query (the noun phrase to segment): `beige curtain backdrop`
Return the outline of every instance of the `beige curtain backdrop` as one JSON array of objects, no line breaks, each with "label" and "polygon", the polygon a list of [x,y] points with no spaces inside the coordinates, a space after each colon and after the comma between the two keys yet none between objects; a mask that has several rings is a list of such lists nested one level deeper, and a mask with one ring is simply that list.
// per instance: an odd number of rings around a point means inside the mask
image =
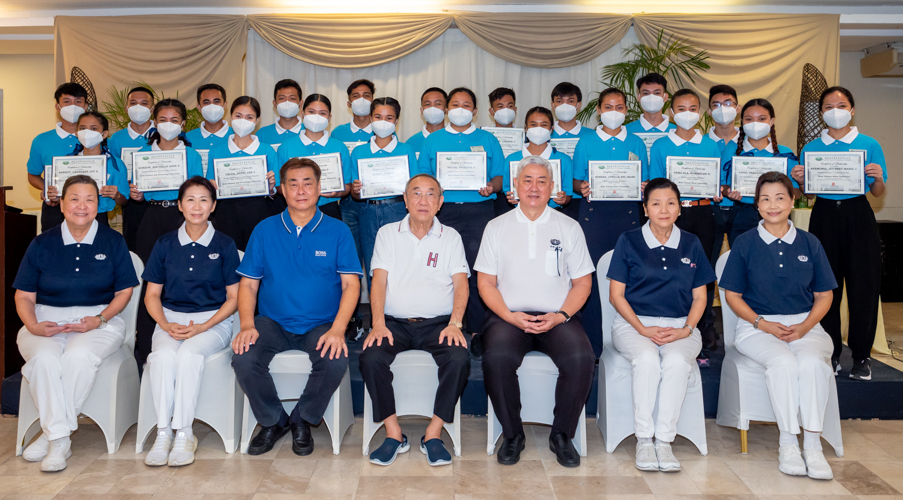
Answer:
[{"label": "beige curtain backdrop", "polygon": [[377,14],[355,15],[330,14],[320,15],[274,15],[248,15],[249,26],[265,40],[279,50],[297,59],[322,66],[338,68],[357,68],[384,64],[416,51],[428,44],[451,27],[452,17],[445,14]]},{"label": "beige curtain backdrop", "polygon": [[196,104],[195,91],[202,84],[216,82],[225,88],[229,97],[238,97],[243,91],[244,70],[243,61],[247,44],[247,30],[245,16],[193,15],[146,15],[140,16],[97,17],[69,17],[59,16],[55,18],[55,77],[58,84],[69,80],[71,68],[77,66],[86,72],[96,91],[99,103],[108,99],[107,92],[110,87],[122,88],[136,81],[145,81],[157,91],[174,98],[177,93],[186,106],[192,107]]},{"label": "beige curtain backdrop", "polygon": [[631,16],[626,15],[571,13],[556,14],[552,13],[455,13],[454,19],[457,26],[468,38],[485,51],[506,61],[523,66],[539,68],[560,68],[579,65],[594,59],[618,43],[626,34],[631,22]]},{"label": "beige curtain backdrop", "polygon": [[695,85],[689,85],[704,95],[703,107],[707,105],[708,90],[714,84],[728,84],[737,89],[741,103],[753,98],[767,98],[776,108],[776,126],[779,142],[796,151],[796,135],[803,66],[807,63],[815,65],[824,75],[829,85],[837,84],[839,76],[839,15],[725,14],[699,14],[695,15],[638,15],[633,18],[635,31],[640,42],[648,46],[654,46],[660,30],[664,30],[665,38],[672,34],[687,41],[691,46],[708,50],[711,69],[696,79]]}]

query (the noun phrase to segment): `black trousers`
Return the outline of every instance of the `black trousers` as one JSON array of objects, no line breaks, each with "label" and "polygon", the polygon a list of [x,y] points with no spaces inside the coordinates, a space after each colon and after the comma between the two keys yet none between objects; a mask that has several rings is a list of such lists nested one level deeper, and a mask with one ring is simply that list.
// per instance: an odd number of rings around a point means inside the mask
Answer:
[{"label": "black trousers", "polygon": [[291,422],[300,423],[301,419],[313,425],[319,424],[333,394],[339,386],[349,364],[349,358],[343,354],[338,358],[330,360],[329,356],[321,357],[321,352],[316,350],[317,341],[332,327],[331,323],[320,325],[303,334],[297,334],[286,330],[277,322],[265,316],[255,317],[255,326],[260,336],[247,353],[232,356],[232,364],[239,384],[247,396],[254,415],[262,426],[273,426],[283,419],[284,409],[268,367],[276,354],[291,350],[300,350],[309,354],[312,365],[312,371],[296,405],[290,416]]},{"label": "black trousers", "polygon": [[123,225],[123,235],[129,250],[137,253],[137,232],[149,204],[143,201],[138,201],[130,199],[127,204],[123,207],[122,215]]},{"label": "black trousers", "polygon": [[529,351],[538,351],[549,356],[560,371],[555,391],[553,431],[558,431],[573,439],[591,388],[595,363],[595,358],[591,346],[578,317],[573,318],[542,334],[530,334],[504,321],[492,311],[488,311],[483,328],[483,341],[484,351],[482,359],[485,386],[497,417],[502,426],[504,438],[513,438],[524,433],[520,416],[521,404],[517,371]]},{"label": "black trousers", "polygon": [[[466,260],[470,269],[472,270],[477,256],[485,227],[495,216],[494,199],[473,203],[444,203],[438,214],[438,219],[442,224],[452,227],[460,234],[464,248]],[[477,273],[472,271],[469,280],[469,296],[464,321],[465,328],[471,333],[480,333],[486,310],[480,299],[477,283]]]},{"label": "black trousers", "polygon": [[[715,218],[713,205],[682,207],[676,223],[679,229],[695,235],[699,240],[708,260],[711,261],[715,244]],[[716,346],[716,335],[714,325],[714,313],[712,307],[714,296],[714,283],[708,283],[707,288],[707,298],[706,307],[698,326],[702,338],[703,348],[713,350]]]},{"label": "black trousers", "polygon": [[848,343],[855,361],[869,358],[876,333],[881,272],[880,241],[875,216],[865,195],[841,201],[818,198],[813,208],[810,223],[810,232],[821,241],[838,285],[834,292],[831,307],[821,323],[834,342],[833,359],[839,359],[842,349],[840,308],[845,282],[848,297],[849,323]]},{"label": "black trousers", "polygon": [[454,410],[467,382],[470,370],[470,357],[467,347],[450,345],[446,342],[439,344],[439,337],[442,331],[448,324],[450,316],[443,316],[412,322],[407,319],[400,319],[386,316],[386,326],[393,335],[393,346],[384,339],[381,346],[374,344],[363,351],[360,357],[360,369],[372,402],[374,422],[381,422],[396,413],[394,389],[392,384],[394,377],[390,367],[397,354],[410,350],[422,350],[430,353],[438,366],[438,374],[439,384],[435,396],[433,413],[447,423],[454,421]]},{"label": "black trousers", "polygon": [[266,196],[232,199],[219,200],[213,217],[214,227],[233,239],[238,250],[244,252],[254,229],[258,223],[278,212],[274,212],[275,203]]},{"label": "black trousers", "polygon": [[327,203],[318,207],[322,213],[338,220],[343,220],[340,207],[338,201]]},{"label": "black trousers", "polygon": [[561,212],[566,215],[575,220],[579,220],[578,216],[579,216],[580,209],[583,199],[572,198],[571,202],[563,207],[561,207]]}]

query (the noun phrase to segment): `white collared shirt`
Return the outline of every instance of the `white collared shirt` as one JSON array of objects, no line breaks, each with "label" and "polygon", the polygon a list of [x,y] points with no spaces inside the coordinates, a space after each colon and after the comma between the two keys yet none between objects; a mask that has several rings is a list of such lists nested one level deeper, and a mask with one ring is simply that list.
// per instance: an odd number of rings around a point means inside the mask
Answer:
[{"label": "white collared shirt", "polygon": [[130,137],[133,141],[139,137],[147,137],[148,132],[155,126],[152,120],[149,127],[148,127],[143,134],[139,133],[132,128],[133,123],[130,121],[126,129]]},{"label": "white collared shirt", "polygon": [[[757,232],[761,239],[768,245],[780,239],[773,235],[764,228],[764,220],[760,220],[758,225]],[[787,233],[779,240],[788,244],[793,244],[797,234],[797,231],[791,220],[787,220],[790,227]]]},{"label": "white collared shirt", "polygon": [[[749,141],[749,137],[745,137],[743,143],[743,151],[746,152],[756,149]],[[763,149],[769,152],[774,153],[773,145],[772,144],[770,136],[768,139],[768,145]]]},{"label": "white collared shirt", "polygon": [[[321,138],[316,141],[317,144],[324,147],[326,146],[329,139],[329,131],[324,130]],[[306,146],[308,146],[314,142],[314,141],[309,138],[306,133],[300,133],[299,137],[302,143]]]},{"label": "white collared shirt", "polygon": [[184,221],[178,230],[178,239],[181,246],[185,246],[192,243],[196,243],[206,247],[210,244],[214,236],[215,230],[211,222],[207,221],[207,228],[200,238],[196,241],[193,241],[187,233],[186,229],[187,223]]},{"label": "white collared shirt", "polygon": [[[714,126],[709,129],[708,137],[717,143],[724,140],[718,136],[715,132],[715,128]],[[726,144],[732,141],[736,142],[739,135],[739,128],[734,126],[735,134],[730,140],[724,141]]]},{"label": "white collared shirt", "polygon": [[217,132],[213,133],[209,132],[205,127],[207,122],[206,121],[202,122],[199,128],[203,138],[209,137],[210,135],[214,135],[218,137],[223,138],[229,130],[228,124],[224,119],[220,122],[224,125]]},{"label": "white collared shirt", "polygon": [[350,129],[352,133],[356,133],[362,130],[366,133],[368,134],[372,134],[372,129],[371,124],[368,124],[365,128],[361,128],[356,125],[353,120],[350,123]]},{"label": "white collared shirt", "polygon": [[[545,148],[541,154],[537,155],[547,160],[550,159],[552,153],[554,148],[547,142]],[[526,143],[522,150],[522,156],[525,158],[534,155],[528,149]]]},{"label": "white collared shirt", "polygon": [[[391,142],[384,148],[382,150],[388,153],[392,153],[396,147],[398,143],[397,137],[393,134]],[[381,150],[377,145],[376,142],[377,137],[375,135],[371,137],[369,146],[372,154],[374,154]]]},{"label": "white collared shirt", "polygon": [[677,146],[681,146],[687,142],[695,144],[701,144],[703,136],[698,129],[694,129],[695,135],[688,142],[677,135],[677,130],[673,130],[668,133],[668,138]]},{"label": "white collared shirt", "polygon": [[449,133],[454,134],[461,134],[468,135],[474,132],[476,129],[475,124],[471,123],[469,128],[462,132],[458,132],[453,128],[450,122],[445,126],[445,130]]},{"label": "white collared shirt", "polygon": [[553,128],[555,133],[562,135],[569,134],[577,136],[580,132],[582,128],[580,121],[578,120],[575,127],[569,131],[564,129],[560,126],[558,121],[555,122]]},{"label": "white collared shirt", "polygon": [[61,139],[65,139],[71,135],[72,136],[76,136],[76,134],[71,134],[65,131],[61,126],[62,122],[58,122],[56,125],[55,129],[57,134]]},{"label": "white collared shirt", "polygon": [[424,125],[422,131],[423,138],[426,139],[430,134],[430,132],[428,130],[426,125]]},{"label": "white collared shirt", "polygon": [[650,227],[650,221],[648,221],[643,225],[641,230],[645,243],[649,249],[653,249],[661,247],[666,247],[672,249],[676,249],[679,247],[681,232],[679,228],[675,225],[672,226],[672,231],[667,242],[663,245],[653,234]]},{"label": "white collared shirt", "polygon": [[[157,141],[154,141],[152,145],[151,146],[152,151],[160,151],[162,150],[159,146]],[[185,149],[185,145],[184,145],[183,141],[179,140],[177,146],[173,149],[176,150],[180,150]]]},{"label": "white collared shirt", "polygon": [[67,222],[64,222],[61,226],[62,239],[64,245],[81,244],[93,245],[94,240],[98,230],[98,223],[95,219],[84,238],[79,242],[75,240],[70,231]]},{"label": "white collared shirt", "polygon": [[604,131],[602,126],[600,124],[596,129],[597,134],[603,142],[607,141],[612,138],[615,138],[623,142],[626,140],[627,134],[626,127],[621,126],[620,131],[617,135],[613,136]]},{"label": "white collared shirt", "polygon": [[235,134],[231,134],[227,140],[228,147],[231,154],[234,154],[240,151],[244,151],[246,153],[250,155],[254,155],[259,147],[260,142],[256,135],[251,136],[253,141],[247,148],[243,149],[238,147],[234,142]]},{"label": "white collared shirt", "polygon": [[663,121],[658,125],[653,125],[645,119],[644,115],[640,115],[639,121],[644,130],[647,131],[654,129],[658,130],[660,132],[667,132],[670,124],[669,120],[669,116],[663,113]]},{"label": "white collared shirt", "polygon": [[[856,138],[859,134],[857,126],[852,126],[850,132],[840,139],[838,140],[846,144],[851,144]],[[834,143],[835,139],[831,137],[828,133],[830,129],[823,129],[821,132],[821,139],[825,145],[830,145]]]},{"label": "white collared shirt", "polygon": [[289,131],[296,134],[300,134],[301,128],[302,130],[303,123],[299,117],[297,124],[289,130],[285,129],[281,127],[278,120],[274,123],[274,127],[277,133],[277,134],[281,135],[287,131]]}]

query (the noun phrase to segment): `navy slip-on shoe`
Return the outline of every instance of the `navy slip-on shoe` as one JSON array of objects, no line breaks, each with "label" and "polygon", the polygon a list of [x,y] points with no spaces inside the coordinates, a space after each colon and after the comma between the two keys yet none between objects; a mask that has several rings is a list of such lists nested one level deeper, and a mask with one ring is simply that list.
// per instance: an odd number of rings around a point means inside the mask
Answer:
[{"label": "navy slip-on shoe", "polygon": [[400,441],[387,437],[381,446],[372,452],[369,457],[371,463],[378,465],[387,466],[393,463],[399,453],[404,453],[409,451],[409,443],[406,436],[402,435],[404,440]]},{"label": "navy slip-on shoe", "polygon": [[420,451],[426,455],[430,466],[439,466],[451,464],[452,460],[451,456],[441,439],[434,439],[424,442],[425,436],[421,438]]}]

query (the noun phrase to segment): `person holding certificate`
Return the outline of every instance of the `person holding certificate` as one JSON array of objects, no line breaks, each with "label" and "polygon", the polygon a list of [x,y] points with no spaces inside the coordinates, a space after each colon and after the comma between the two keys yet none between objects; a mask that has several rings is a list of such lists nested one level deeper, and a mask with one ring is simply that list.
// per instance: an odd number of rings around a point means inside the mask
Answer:
[{"label": "person holding certificate", "polygon": [[[590,136],[594,134],[593,130],[582,126],[576,116],[582,108],[582,91],[575,85],[568,82],[562,82],[555,86],[551,93],[551,109],[558,119],[553,125],[551,144],[556,150],[563,153],[572,158],[577,144],[581,138]],[[572,202],[566,205],[563,212],[567,215],[576,220],[579,209],[579,203]],[[577,201],[583,197],[579,191],[573,191],[572,200]]]},{"label": "person holding certificate", "polygon": [[445,91],[437,87],[431,87],[424,91],[421,97],[421,114],[425,124],[421,132],[418,132],[405,141],[418,155],[422,147],[423,142],[430,134],[435,132],[444,128],[445,115],[448,101],[448,97]]},{"label": "person holding certificate", "polygon": [[[419,158],[420,172],[429,173],[437,177],[444,190],[445,203],[438,215],[440,222],[453,228],[461,235],[468,264],[472,268],[477,256],[482,235],[487,223],[495,217],[494,200],[501,190],[504,172],[508,168],[498,140],[490,133],[476,128],[473,121],[477,108],[476,95],[469,89],[460,86],[449,93],[448,125],[444,129],[431,134],[424,142]],[[470,333],[480,333],[485,310],[479,298],[476,276],[471,276],[469,281],[470,291],[464,325]]]},{"label": "person holding certificate", "polygon": [[296,81],[291,79],[283,79],[275,84],[273,105],[279,118],[276,122],[270,125],[260,128],[256,135],[260,142],[271,145],[275,151],[285,138],[290,137],[283,135],[287,132],[298,136],[303,128],[303,124],[299,115],[302,96],[302,89]]},{"label": "person holding certificate", "polygon": [[242,96],[233,101],[230,111],[232,133],[227,139],[225,144],[214,147],[210,152],[208,159],[207,179],[212,180],[221,198],[217,206],[213,221],[217,229],[232,239],[239,250],[244,252],[254,227],[261,221],[282,211],[271,197],[278,182],[275,174],[277,167],[276,153],[270,145],[263,143],[252,133],[259,123],[260,109],[258,101],[254,97]]},{"label": "person holding certificate", "polygon": [[389,97],[375,99],[371,106],[371,126],[374,134],[369,144],[354,149],[351,156],[352,197],[362,203],[360,218],[360,232],[365,274],[369,273],[378,231],[384,225],[402,220],[407,214],[404,201],[404,189],[408,180],[419,172],[419,168],[414,150],[408,145],[400,142],[395,135],[395,127],[401,111],[401,105],[396,99]]},{"label": "person holding certificate", "polygon": [[[621,234],[639,227],[642,223],[641,195],[642,181],[648,169],[646,146],[640,138],[628,132],[623,124],[627,111],[626,95],[618,88],[608,88],[600,93],[597,111],[600,117],[600,124],[593,135],[582,139],[578,144],[574,154],[574,191],[580,191],[583,196],[580,200],[573,200],[580,205],[578,220],[587,240],[587,245],[592,262],[597,263],[603,255],[614,248]],[[602,314],[597,280],[593,280],[591,294],[583,311],[583,323],[597,358],[602,352]],[[606,188],[605,192],[592,193],[591,172],[603,172],[613,170],[619,173],[606,183],[597,183],[597,191]],[[614,163],[610,162],[635,162],[631,163]]]},{"label": "person holding certificate", "polygon": [[201,113],[204,120],[197,129],[192,130],[187,133],[188,139],[195,149],[209,151],[214,147],[224,143],[231,131],[227,123],[223,118],[225,113],[226,95],[225,89],[217,84],[211,83],[200,86],[196,91],[197,108]]},{"label": "person holding certificate", "polygon": [[[70,156],[86,156],[103,157],[106,175],[103,185],[99,190],[98,211],[97,221],[103,224],[109,226],[108,214],[117,206],[127,205],[129,189],[126,166],[118,157],[114,156],[108,148],[109,122],[104,115],[96,111],[89,111],[79,116],[77,137],[80,143]],[[52,189],[56,187],[50,186],[48,190]]]},{"label": "person holding certificate", "polygon": [[835,154],[850,166],[863,165],[862,169],[850,168],[851,175],[840,179],[847,192],[832,193],[818,192],[809,227],[811,232],[821,241],[839,287],[822,322],[834,341],[832,361],[836,374],[840,371],[839,358],[842,350],[840,307],[845,285],[849,311],[849,329],[848,342],[854,362],[849,377],[859,380],[871,380],[870,353],[876,334],[881,269],[880,242],[874,213],[864,193],[865,189],[876,197],[882,196],[886,190],[887,168],[882,148],[876,140],[859,132],[857,128],[850,123],[855,112],[854,98],[850,91],[842,87],[831,87],[821,94],[819,106],[828,129],[822,130],[821,137],[806,145],[801,152],[801,164],[793,169],[792,176],[807,195],[812,195],[804,180],[811,173],[805,168],[819,166],[813,162],[822,162],[822,155]]},{"label": "person holding certificate", "polygon": [[[732,155],[737,148],[740,129],[735,126],[739,103],[736,90],[728,85],[719,84],[710,88],[709,95],[709,106],[707,113],[711,116],[715,123],[708,131],[709,138],[716,142],[721,149],[723,155],[730,151]],[[723,245],[724,238],[727,233],[730,243],[737,236],[731,237],[734,232],[735,207],[733,201],[723,192],[724,197],[721,201],[714,204],[715,231],[711,262],[714,267]],[[722,180],[725,176],[725,165],[722,160]]]},{"label": "person holding certificate", "polygon": [[[286,139],[277,151],[277,165],[283,165],[292,158],[309,157],[316,160],[322,171],[321,192],[317,204],[323,213],[336,219],[343,220],[338,201],[350,192],[351,180],[351,161],[348,149],[343,142],[331,137],[327,129],[331,116],[331,104],[328,98],[321,94],[311,94],[304,100],[303,111],[304,129],[299,136]],[[323,158],[312,158],[323,155]]]},{"label": "person holding certificate", "polygon": [[650,73],[637,79],[637,100],[644,111],[638,120],[626,124],[627,132],[635,134],[652,133],[665,133],[675,130],[676,126],[668,120],[668,116],[662,112],[670,97],[667,91],[667,80],[661,75],[657,73]]}]

